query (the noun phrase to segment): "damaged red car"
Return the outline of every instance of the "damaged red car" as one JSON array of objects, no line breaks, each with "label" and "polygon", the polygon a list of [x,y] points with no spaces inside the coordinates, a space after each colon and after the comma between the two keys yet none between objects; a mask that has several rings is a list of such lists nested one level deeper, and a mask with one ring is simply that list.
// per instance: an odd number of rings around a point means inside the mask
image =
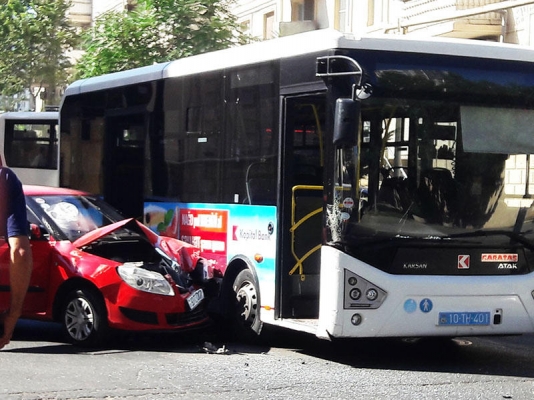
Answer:
[{"label": "damaged red car", "polygon": [[[147,330],[178,330],[202,326],[208,321],[205,303],[205,287],[213,279],[209,262],[198,256],[198,249],[182,241],[157,235],[134,219],[125,219],[113,208],[97,197],[83,192],[68,189],[33,186],[25,186],[28,220],[31,227],[31,242],[34,264],[30,285],[25,301],[22,318],[57,321],[62,324],[69,340],[76,345],[91,346],[102,344],[111,329],[136,331]],[[8,279],[9,253],[6,241],[2,237],[0,244],[0,310],[7,308],[9,303],[9,284]]]}]

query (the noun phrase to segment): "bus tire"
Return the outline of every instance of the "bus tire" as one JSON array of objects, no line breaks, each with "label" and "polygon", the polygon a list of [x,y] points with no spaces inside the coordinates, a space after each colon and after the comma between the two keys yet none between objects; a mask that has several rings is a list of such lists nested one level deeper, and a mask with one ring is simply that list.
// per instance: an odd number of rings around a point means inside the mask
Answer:
[{"label": "bus tire", "polygon": [[79,289],[71,292],[67,295],[64,305],[62,309],[61,320],[64,330],[69,340],[72,344],[84,347],[95,347],[102,344],[104,338],[108,332],[107,318],[104,304],[99,295],[93,291],[88,289]]},{"label": "bus tire", "polygon": [[261,323],[259,313],[259,293],[258,286],[252,272],[248,269],[243,269],[236,277],[232,285],[234,298],[231,317],[232,321],[233,329],[236,338],[247,341],[252,341],[258,338],[261,328]]}]

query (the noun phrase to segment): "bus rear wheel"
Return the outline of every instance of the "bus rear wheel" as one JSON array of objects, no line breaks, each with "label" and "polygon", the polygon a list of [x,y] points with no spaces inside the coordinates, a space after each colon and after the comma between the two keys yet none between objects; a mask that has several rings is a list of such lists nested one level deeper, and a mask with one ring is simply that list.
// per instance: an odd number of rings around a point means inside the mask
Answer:
[{"label": "bus rear wheel", "polygon": [[250,270],[246,269],[237,274],[233,284],[233,292],[235,296],[234,308],[232,313],[233,325],[233,330],[238,339],[250,340],[257,339],[261,329],[261,322],[259,316],[259,293],[256,281]]}]

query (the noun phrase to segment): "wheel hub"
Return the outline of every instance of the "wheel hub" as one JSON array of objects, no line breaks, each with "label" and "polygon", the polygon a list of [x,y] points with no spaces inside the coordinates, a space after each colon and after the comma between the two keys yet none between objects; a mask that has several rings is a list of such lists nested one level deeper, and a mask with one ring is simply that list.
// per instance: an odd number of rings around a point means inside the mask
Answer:
[{"label": "wheel hub", "polygon": [[249,282],[245,282],[240,288],[237,292],[237,300],[241,307],[241,315],[245,321],[254,320],[255,311],[257,304],[257,298],[255,289],[253,284]]},{"label": "wheel hub", "polygon": [[77,340],[84,340],[90,335],[94,327],[94,315],[90,305],[85,299],[78,298],[69,303],[65,317],[65,321],[67,330],[72,337]]}]

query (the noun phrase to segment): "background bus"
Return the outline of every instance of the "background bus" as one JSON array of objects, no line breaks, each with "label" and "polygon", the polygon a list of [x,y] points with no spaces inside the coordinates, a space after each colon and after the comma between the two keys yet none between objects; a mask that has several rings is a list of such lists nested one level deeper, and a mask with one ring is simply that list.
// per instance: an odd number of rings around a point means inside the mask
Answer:
[{"label": "background bus", "polygon": [[0,114],[0,156],[2,165],[6,165],[13,169],[24,184],[37,184],[51,186],[59,186],[59,171],[58,112],[11,112]]},{"label": "background bus", "polygon": [[493,335],[532,332],[534,327],[533,229],[529,179],[534,107],[534,50],[475,41],[415,40],[394,36],[351,39],[333,31],[317,31],[75,82],[67,90],[61,108],[62,152],[67,164],[64,172],[70,186],[104,194],[105,199],[132,216],[142,217],[153,230],[197,244],[223,276],[220,305],[224,315],[240,322],[239,331],[259,331],[263,322],[314,333],[320,337],[427,336]]}]

